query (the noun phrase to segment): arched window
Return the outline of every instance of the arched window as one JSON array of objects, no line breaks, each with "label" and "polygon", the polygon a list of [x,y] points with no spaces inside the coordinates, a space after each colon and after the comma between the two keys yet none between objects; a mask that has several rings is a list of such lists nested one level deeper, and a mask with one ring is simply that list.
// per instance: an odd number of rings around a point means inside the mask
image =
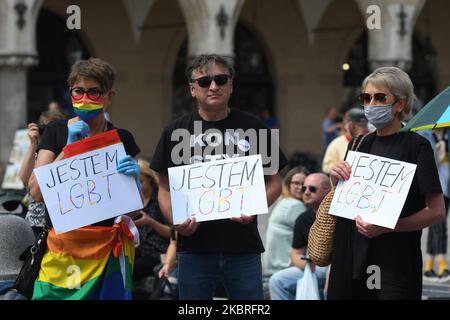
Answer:
[{"label": "arched window", "polygon": [[42,111],[46,110],[49,102],[56,99],[67,111],[71,111],[71,104],[68,94],[67,78],[69,74],[71,65],[76,61],[81,59],[85,59],[90,56],[85,46],[76,32],[67,29],[65,20],[50,11],[45,9],[41,9],[38,17],[36,34],[37,38],[37,47],[39,63],[36,66],[29,68],[27,81],[28,89],[28,121],[36,121]]},{"label": "arched window", "polygon": [[[413,46],[412,50],[413,60],[412,68],[407,71],[410,76],[415,88],[415,92],[420,101],[424,104],[431,100],[436,93],[436,88],[434,64],[434,57],[435,51],[429,41],[421,41],[415,34],[413,37]],[[371,72],[368,59],[368,54],[367,50],[368,46],[367,32],[364,32],[358,39],[350,50],[346,62],[348,69],[343,71],[343,86],[347,89],[348,93],[347,101],[344,108],[360,105],[357,99],[363,79]]]}]

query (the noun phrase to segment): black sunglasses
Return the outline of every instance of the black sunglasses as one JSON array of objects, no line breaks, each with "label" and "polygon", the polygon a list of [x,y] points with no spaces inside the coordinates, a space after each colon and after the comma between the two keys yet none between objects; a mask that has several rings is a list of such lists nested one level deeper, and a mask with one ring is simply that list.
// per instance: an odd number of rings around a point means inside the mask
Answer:
[{"label": "black sunglasses", "polygon": [[369,105],[373,98],[375,102],[386,103],[388,95],[390,94],[380,93],[375,93],[372,95],[368,93],[361,93],[359,96],[360,103],[364,106],[365,105]]},{"label": "black sunglasses", "polygon": [[309,186],[303,185],[301,188],[301,190],[303,193],[306,192],[307,188],[308,190],[308,187],[311,193],[315,193],[317,191],[317,187],[313,186]]},{"label": "black sunglasses", "polygon": [[215,85],[221,86],[225,85],[230,77],[229,75],[225,74],[219,74],[221,75],[216,75],[212,77],[208,76],[202,77],[196,79],[192,79],[192,82],[197,82],[199,86],[203,88],[209,88],[213,80],[217,84]]}]

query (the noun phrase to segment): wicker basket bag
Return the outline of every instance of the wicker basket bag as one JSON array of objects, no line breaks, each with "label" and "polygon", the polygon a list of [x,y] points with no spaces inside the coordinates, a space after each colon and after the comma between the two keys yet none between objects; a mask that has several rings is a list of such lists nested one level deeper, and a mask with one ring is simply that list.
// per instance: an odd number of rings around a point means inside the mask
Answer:
[{"label": "wicker basket bag", "polygon": [[[308,238],[308,254],[313,263],[319,266],[328,266],[331,262],[332,252],[334,241],[336,222],[336,217],[329,214],[329,211],[335,190],[333,189],[324,197],[316,214],[316,219],[312,226],[311,226]],[[357,151],[366,136],[360,136],[354,140],[351,149],[353,151]]]},{"label": "wicker basket bag", "polygon": [[316,219],[310,229],[308,240],[308,254],[313,263],[319,266],[328,266],[331,262],[331,256],[333,247],[336,222],[336,217],[329,214],[329,210],[334,194],[334,188],[325,197],[322,201],[320,206],[316,214]]}]

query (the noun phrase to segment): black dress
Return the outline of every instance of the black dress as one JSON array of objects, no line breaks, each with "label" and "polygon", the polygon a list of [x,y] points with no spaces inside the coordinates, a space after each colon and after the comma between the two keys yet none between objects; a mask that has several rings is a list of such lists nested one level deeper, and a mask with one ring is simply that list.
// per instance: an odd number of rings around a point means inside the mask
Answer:
[{"label": "black dress", "polygon": [[[422,291],[422,272],[421,231],[405,232],[392,232],[370,239],[357,232],[355,221],[343,218],[337,218],[335,238],[332,259],[328,295],[328,299],[332,300],[339,299],[420,299]],[[442,193],[432,149],[430,144],[426,139],[415,133],[409,132],[402,132],[387,136],[377,136],[373,133],[366,137],[358,151],[416,164],[417,168],[408,195],[401,213],[400,218],[404,218],[426,208],[425,193]],[[381,288],[370,290],[366,283],[367,279],[374,274],[368,266],[379,266]]]}]

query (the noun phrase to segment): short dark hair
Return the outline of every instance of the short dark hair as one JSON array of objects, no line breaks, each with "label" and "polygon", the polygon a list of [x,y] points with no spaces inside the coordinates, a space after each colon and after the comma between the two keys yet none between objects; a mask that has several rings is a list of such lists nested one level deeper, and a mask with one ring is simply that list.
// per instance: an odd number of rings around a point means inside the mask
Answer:
[{"label": "short dark hair", "polygon": [[235,72],[233,66],[233,62],[232,58],[215,54],[203,54],[205,55],[200,55],[194,58],[187,68],[185,73],[189,83],[193,82],[192,81],[192,73],[197,70],[200,71],[207,71],[212,64],[220,64],[228,69],[229,71],[230,78],[233,79],[235,75]]},{"label": "short dark hair", "polygon": [[87,60],[81,60],[72,65],[70,75],[69,73],[68,82],[69,86],[71,86],[80,78],[90,78],[94,79],[100,83],[101,89],[105,92],[110,91],[113,86],[115,78],[115,72],[110,64],[98,58],[90,58]]},{"label": "short dark hair", "polygon": [[56,120],[62,120],[66,118],[64,114],[63,113],[58,111],[53,111],[47,110],[43,112],[40,114],[38,121],[39,124],[43,124],[46,122],[48,123],[53,121]]},{"label": "short dark hair", "polygon": [[344,117],[347,121],[355,123],[362,123],[366,124],[368,121],[366,117],[365,116],[364,109],[359,107],[355,107],[350,109],[346,112]]}]

